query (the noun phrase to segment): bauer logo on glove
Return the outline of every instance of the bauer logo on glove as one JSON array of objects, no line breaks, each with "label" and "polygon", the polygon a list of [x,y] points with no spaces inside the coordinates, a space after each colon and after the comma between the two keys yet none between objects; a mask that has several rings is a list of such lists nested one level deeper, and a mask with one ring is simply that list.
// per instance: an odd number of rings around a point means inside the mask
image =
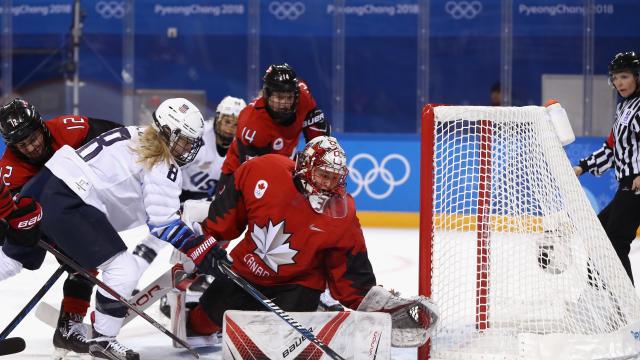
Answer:
[{"label": "bauer logo on glove", "polygon": [[7,240],[15,244],[25,246],[34,246],[40,238],[40,224],[43,214],[41,206],[33,198],[16,196],[14,200],[16,208],[11,214],[5,218],[9,226],[7,233]]}]

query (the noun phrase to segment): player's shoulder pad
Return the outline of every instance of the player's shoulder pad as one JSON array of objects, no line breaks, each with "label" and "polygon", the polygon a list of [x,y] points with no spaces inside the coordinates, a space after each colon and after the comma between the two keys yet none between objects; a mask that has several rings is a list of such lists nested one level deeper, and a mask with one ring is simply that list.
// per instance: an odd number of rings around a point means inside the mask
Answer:
[{"label": "player's shoulder pad", "polygon": [[82,116],[78,115],[63,115],[51,119],[44,122],[47,127],[51,129],[52,127],[59,128],[68,128],[66,129],[75,128],[88,128],[89,121],[87,117]]},{"label": "player's shoulder pad", "polygon": [[234,174],[237,179],[247,179],[247,177],[270,177],[279,176],[282,174],[287,174],[292,176],[295,163],[290,159],[288,157],[277,154],[266,154],[252,159],[245,162],[238,168]]}]

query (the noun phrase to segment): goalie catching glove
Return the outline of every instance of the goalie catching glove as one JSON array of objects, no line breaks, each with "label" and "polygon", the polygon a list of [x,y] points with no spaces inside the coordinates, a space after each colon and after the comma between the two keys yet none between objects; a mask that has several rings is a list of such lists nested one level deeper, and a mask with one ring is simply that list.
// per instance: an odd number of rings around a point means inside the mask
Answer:
[{"label": "goalie catching glove", "polygon": [[226,276],[219,267],[219,262],[223,262],[231,267],[232,260],[225,249],[212,237],[207,237],[203,235],[196,235],[182,220],[178,219],[166,225],[151,228],[151,234],[159,239],[170,243],[176,248],[188,256],[194,263],[199,271],[202,273],[216,277],[221,277]]},{"label": "goalie catching glove", "polygon": [[385,312],[390,314],[392,319],[392,330],[391,345],[394,347],[416,347],[424,345],[429,338],[432,331],[438,320],[438,309],[434,302],[428,298],[423,296],[417,296],[409,298],[403,298],[399,297],[379,286],[373,286],[366,295],[358,307],[357,311],[378,312]]}]

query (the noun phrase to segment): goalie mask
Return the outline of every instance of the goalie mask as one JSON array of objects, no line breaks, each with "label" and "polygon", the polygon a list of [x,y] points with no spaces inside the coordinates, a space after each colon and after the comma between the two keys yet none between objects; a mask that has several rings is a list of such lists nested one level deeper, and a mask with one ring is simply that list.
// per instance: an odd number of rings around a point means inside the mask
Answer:
[{"label": "goalie mask", "polygon": [[51,145],[51,136],[49,131],[35,107],[22,99],[17,98],[0,108],[0,132],[5,143],[14,151],[18,157],[27,162],[33,164],[41,164],[47,161],[53,153]]},{"label": "goalie mask", "polygon": [[345,216],[347,209],[345,184],[348,171],[346,163],[346,156],[343,150],[334,137],[320,136],[311,140],[297,156],[294,176],[298,181],[302,191],[306,196],[313,210],[318,213],[340,218]]},{"label": "goalie mask", "polygon": [[218,104],[214,121],[214,129],[216,136],[216,143],[223,148],[228,148],[232,141],[236,131],[239,113],[246,105],[244,99],[227,96]]},{"label": "goalie mask", "polygon": [[158,131],[167,144],[172,155],[180,167],[194,160],[199,150],[203,144],[202,136],[204,127],[204,121],[200,112],[194,104],[183,98],[174,98],[163,101],[153,114],[153,125]]}]

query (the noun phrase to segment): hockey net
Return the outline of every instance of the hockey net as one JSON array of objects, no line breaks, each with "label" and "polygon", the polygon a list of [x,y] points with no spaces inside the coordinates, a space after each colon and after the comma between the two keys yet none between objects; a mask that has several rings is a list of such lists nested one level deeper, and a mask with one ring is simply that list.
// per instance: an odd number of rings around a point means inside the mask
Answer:
[{"label": "hockey net", "polygon": [[552,126],[546,108],[533,106],[517,108],[426,105],[423,111],[421,169],[420,293],[431,297],[439,307],[441,320],[432,334],[430,347],[421,349],[419,359],[519,359],[608,358],[632,356],[640,351],[640,301],[579,183]]}]

